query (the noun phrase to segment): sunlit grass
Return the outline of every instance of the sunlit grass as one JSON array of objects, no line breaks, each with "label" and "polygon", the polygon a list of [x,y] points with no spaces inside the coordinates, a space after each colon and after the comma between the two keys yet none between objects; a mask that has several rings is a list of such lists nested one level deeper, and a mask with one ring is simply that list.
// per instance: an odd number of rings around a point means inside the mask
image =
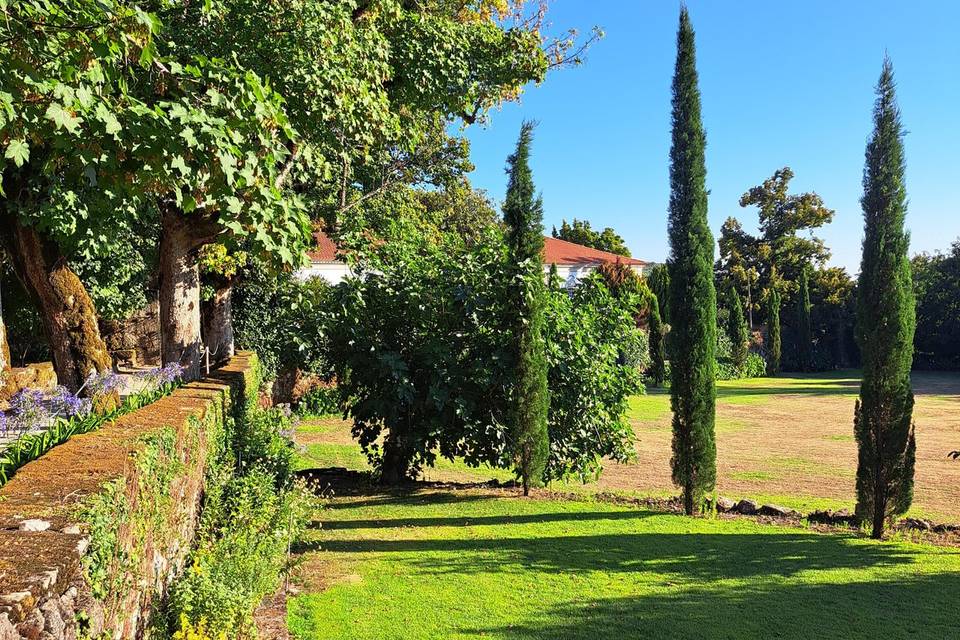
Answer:
[{"label": "sunlit grass", "polygon": [[588,500],[536,500],[460,492],[352,497],[336,500],[323,512],[304,549],[308,555],[306,580],[331,585],[324,591],[312,586],[289,602],[289,623],[294,636],[301,639],[410,640],[493,638],[501,640],[596,640],[634,638],[917,638],[948,638],[956,628],[956,594],[960,592],[960,551],[902,542],[877,543],[850,535],[817,534],[802,529],[762,525],[748,519],[731,520],[681,517]]}]

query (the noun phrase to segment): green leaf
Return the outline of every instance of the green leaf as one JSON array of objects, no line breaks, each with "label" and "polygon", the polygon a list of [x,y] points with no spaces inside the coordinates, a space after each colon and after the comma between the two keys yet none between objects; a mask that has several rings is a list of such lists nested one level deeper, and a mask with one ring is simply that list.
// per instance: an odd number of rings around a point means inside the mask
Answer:
[{"label": "green leaf", "polygon": [[48,107],[45,113],[46,118],[54,122],[57,127],[65,129],[71,133],[74,133],[80,124],[80,119],[75,116],[58,103],[51,103]]},{"label": "green leaf", "polygon": [[97,105],[95,112],[97,119],[104,123],[106,132],[112,135],[118,133],[121,129],[121,125],[113,113],[102,103]]},{"label": "green leaf", "polygon": [[5,153],[5,158],[13,160],[17,167],[21,167],[25,162],[29,160],[29,147],[25,140],[11,140],[8,144]]}]

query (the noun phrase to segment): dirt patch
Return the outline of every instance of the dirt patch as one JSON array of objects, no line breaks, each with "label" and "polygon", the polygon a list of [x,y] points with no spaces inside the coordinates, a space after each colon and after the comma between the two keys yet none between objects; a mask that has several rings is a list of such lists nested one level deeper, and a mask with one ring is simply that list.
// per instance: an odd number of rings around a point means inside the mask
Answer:
[{"label": "dirt patch", "polygon": [[254,620],[257,630],[257,637],[261,640],[289,640],[290,636],[287,626],[287,593],[285,585],[275,594],[266,598],[255,611]]},{"label": "dirt patch", "polygon": [[[717,399],[718,490],[721,494],[735,496],[794,496],[814,500],[825,499],[852,505],[855,501],[856,444],[853,438],[853,413],[857,390],[854,386],[841,393],[760,393],[747,404],[739,394]],[[946,457],[960,442],[960,377],[922,373],[915,378],[916,402],[917,455],[914,507],[926,517],[960,523],[960,465]],[[634,428],[638,437],[636,462],[628,465],[609,464],[597,485],[600,489],[658,493],[675,491],[670,478],[669,460],[671,443],[670,414],[651,420],[634,420]],[[736,429],[722,428],[730,424],[738,425]]]},{"label": "dirt patch", "polygon": [[[853,436],[853,413],[858,387],[856,381],[826,377],[801,381],[781,378],[750,382],[760,386],[722,387],[717,403],[718,493],[738,497],[791,497],[812,505],[851,508],[855,501],[856,446]],[[920,372],[913,377],[916,400],[917,455],[914,508],[918,515],[941,522],[960,522],[960,462],[949,459],[947,453],[960,448],[960,375]],[[671,428],[668,396],[662,394],[662,407],[651,405],[644,410],[644,418],[631,421],[638,438],[634,463],[623,465],[608,462],[599,481],[586,487],[589,492],[629,492],[664,497],[677,493],[670,476]],[[335,419],[305,423],[308,428],[298,432],[299,443],[353,444],[349,422]],[[442,480],[469,480],[466,473],[429,470],[429,478]],[[483,479],[479,469],[473,479]]]}]

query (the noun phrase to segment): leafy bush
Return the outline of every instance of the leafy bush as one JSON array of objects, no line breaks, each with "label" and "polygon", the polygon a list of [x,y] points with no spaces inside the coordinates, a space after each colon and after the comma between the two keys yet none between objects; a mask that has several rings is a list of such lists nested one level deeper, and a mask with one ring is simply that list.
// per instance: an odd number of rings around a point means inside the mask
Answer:
[{"label": "leafy bush", "polygon": [[321,321],[331,301],[332,289],[323,279],[315,278],[301,282],[290,274],[270,275],[254,266],[246,270],[240,284],[234,291],[233,307],[235,336],[238,348],[255,351],[260,357],[266,378],[275,379],[279,371],[297,369],[326,375],[330,367],[325,331]]},{"label": "leafy bush", "polygon": [[236,476],[214,491],[205,501],[197,544],[185,575],[174,585],[170,600],[172,613],[182,631],[204,625],[213,632],[224,633],[229,637],[248,637],[253,627],[252,613],[262,599],[277,588],[280,574],[287,568],[289,547],[308,522],[311,502],[306,497],[306,490],[296,484],[278,492],[275,477],[257,468],[246,475]]},{"label": "leafy bush", "polygon": [[340,411],[340,393],[338,389],[335,385],[324,385],[317,386],[307,392],[297,401],[296,408],[297,413],[302,416],[326,416],[339,415]]},{"label": "leafy bush", "polygon": [[293,445],[290,439],[295,425],[289,412],[282,409],[263,410],[254,408],[234,424],[231,447],[216,464],[208,481],[195,548],[185,573],[171,589],[168,613],[178,638],[228,638],[249,637],[253,630],[253,612],[262,599],[277,588],[281,574],[288,568],[290,547],[303,531],[315,506],[312,496],[305,484],[293,478]]},{"label": "leafy bush", "polygon": [[549,369],[548,384],[551,396],[548,418],[550,441],[550,455],[544,479],[549,480],[572,476],[585,480],[599,475],[603,457],[625,462],[633,456],[633,431],[626,417],[628,397],[642,391],[641,372],[649,365],[649,350],[645,333],[636,328],[630,304],[614,298],[597,276],[582,281],[572,296],[562,289],[550,290],[546,332]]},{"label": "leafy bush", "polygon": [[[462,458],[470,465],[488,464],[510,469],[512,459],[505,417],[506,404],[513,390],[510,336],[504,307],[509,280],[500,232],[494,228],[468,248],[448,247],[404,257],[403,262],[362,278],[350,279],[340,289],[339,314],[330,319],[331,346],[342,400],[354,422],[353,432],[376,469],[399,463],[388,475],[415,477],[423,466],[433,464],[437,455]],[[551,408],[548,417],[551,445],[545,480],[571,474],[584,476],[597,473],[602,456],[628,456],[631,433],[623,419],[627,397],[641,389],[638,370],[647,364],[648,352],[644,334],[636,328],[628,302],[616,300],[597,278],[583,285],[572,297],[560,290],[551,291],[546,330]]]}]

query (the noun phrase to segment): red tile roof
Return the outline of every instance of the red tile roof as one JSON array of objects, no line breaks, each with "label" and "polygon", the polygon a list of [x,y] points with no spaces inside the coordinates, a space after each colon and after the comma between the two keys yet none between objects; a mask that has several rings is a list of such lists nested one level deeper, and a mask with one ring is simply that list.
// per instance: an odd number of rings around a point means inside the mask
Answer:
[{"label": "red tile roof", "polygon": [[[571,265],[588,265],[619,261],[625,265],[645,266],[647,262],[588,247],[548,236],[544,236],[544,264]],[[321,230],[315,230],[314,235],[314,248],[307,252],[311,261],[316,263],[331,262],[339,262],[337,255],[337,247],[331,238]]]},{"label": "red tile roof", "polygon": [[322,230],[316,230],[313,235],[314,239],[314,247],[306,253],[312,262],[340,262],[337,258],[337,247],[331,238]]},{"label": "red tile roof", "polygon": [[544,264],[571,265],[585,265],[619,261],[624,264],[628,265],[643,266],[649,264],[644,261],[619,255],[551,237],[545,235],[544,242]]}]

